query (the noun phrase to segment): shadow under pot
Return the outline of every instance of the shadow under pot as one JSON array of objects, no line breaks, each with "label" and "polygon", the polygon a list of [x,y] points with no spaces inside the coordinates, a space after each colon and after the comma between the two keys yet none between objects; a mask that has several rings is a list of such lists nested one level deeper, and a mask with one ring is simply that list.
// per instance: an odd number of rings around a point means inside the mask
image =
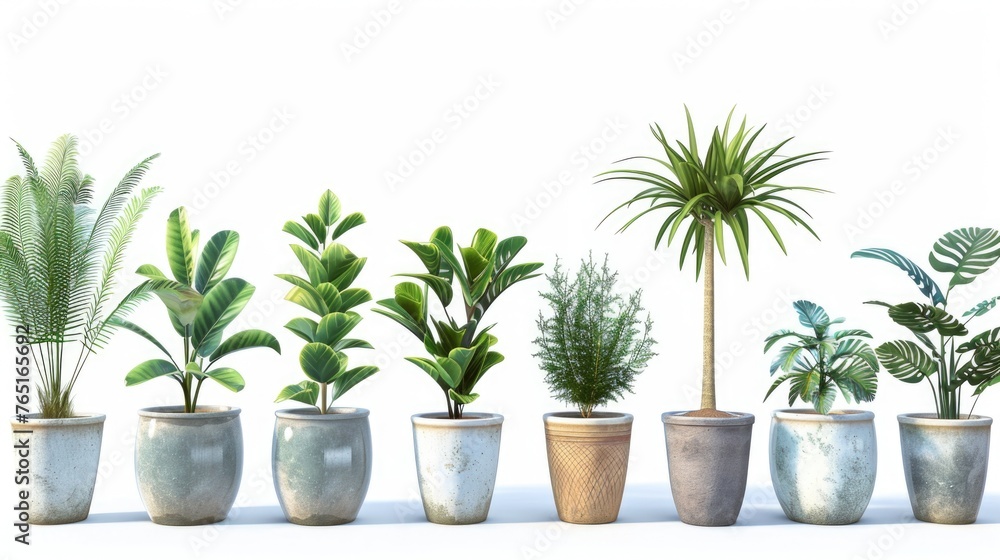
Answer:
[{"label": "shadow under pot", "polygon": [[796,522],[825,525],[839,525],[856,523],[862,517],[870,501],[875,485],[877,462],[877,448],[873,412],[853,410],[824,415],[809,409],[786,409],[774,411],[772,415],[769,444],[769,456],[771,479],[777,499],[787,517]]},{"label": "shadow under pot", "polygon": [[732,412],[720,412],[718,417],[689,416],[686,412],[665,412],[661,418],[664,425],[671,492],[680,520],[687,524],[701,526],[729,526],[736,522],[741,510],[746,488],[752,430],[754,416],[748,413]]},{"label": "shadow under pot", "polygon": [[451,525],[478,524],[487,518],[493,494],[498,465],[503,415],[490,413],[465,413],[462,419],[449,419],[447,413],[426,413],[411,416],[419,488],[426,517],[430,522]]},{"label": "shadow under pot", "polygon": [[222,521],[227,517],[236,497],[241,481],[243,462],[243,438],[238,408],[221,406],[199,406],[194,413],[184,413],[181,406],[140,408],[135,451],[135,464],[138,490],[150,519],[155,523],[163,525],[203,525]]},{"label": "shadow under pot", "polygon": [[44,419],[35,413],[26,415],[27,421],[22,423],[15,418],[11,420],[15,470],[30,471],[28,495],[26,499],[31,524],[44,525],[66,524],[82,521],[88,517],[97,478],[105,414],[82,414],[72,418]]},{"label": "shadow under pot", "polygon": [[543,416],[548,462],[553,495],[559,519],[565,522],[581,524],[601,524],[615,521],[619,513],[626,481],[633,416],[625,413],[595,412],[588,419],[575,412],[548,413]]},{"label": "shadow under pot", "polygon": [[898,414],[902,457],[908,493],[915,518],[927,522],[945,524],[970,524],[976,521],[983,498],[988,467],[990,434],[992,417],[975,416],[958,419],[938,419],[936,413],[922,414]]},{"label": "shadow under pot", "polygon": [[371,477],[372,463],[372,444],[368,409],[337,407],[322,415],[316,408],[302,408],[277,411],[272,444],[272,463],[275,490],[284,515],[289,522],[301,525],[324,526],[348,523],[355,520],[367,494]]}]

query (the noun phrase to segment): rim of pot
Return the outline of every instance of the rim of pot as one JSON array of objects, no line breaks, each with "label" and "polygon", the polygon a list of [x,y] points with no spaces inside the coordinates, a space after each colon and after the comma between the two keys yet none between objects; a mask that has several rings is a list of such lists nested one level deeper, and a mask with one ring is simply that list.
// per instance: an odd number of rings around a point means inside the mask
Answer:
[{"label": "rim of pot", "polygon": [[356,407],[329,407],[327,414],[320,414],[319,410],[315,407],[300,407],[300,408],[276,410],[274,415],[278,418],[300,420],[327,421],[348,420],[368,417],[371,412],[367,409]]},{"label": "rim of pot", "polygon": [[777,409],[772,412],[772,418],[809,422],[847,422],[872,421],[874,418],[874,412],[865,410],[853,409],[837,410],[829,414],[821,414],[810,408],[790,408],[788,409]]},{"label": "rim of pot", "polygon": [[446,412],[434,412],[430,413],[419,413],[411,416],[411,422],[415,425],[431,427],[476,427],[500,425],[504,419],[503,415],[496,413],[473,412],[467,413],[463,413],[463,418],[459,419],[451,419]]},{"label": "rim of pot", "polygon": [[238,416],[242,410],[238,407],[220,405],[199,405],[196,409],[194,413],[185,413],[182,405],[173,405],[171,406],[160,406],[143,408],[138,410],[138,414],[142,417],[157,418],[169,418],[173,419],[189,417],[208,418],[226,418]]},{"label": "rim of pot", "polygon": [[22,426],[43,424],[49,426],[71,425],[76,426],[103,423],[106,419],[106,415],[102,413],[93,413],[84,412],[76,413],[73,417],[67,418],[42,418],[40,413],[30,413],[25,415],[27,422],[20,422],[15,415],[9,418],[12,426]]},{"label": "rim of pot", "polygon": [[900,424],[919,425],[941,427],[972,426],[990,426],[994,420],[990,416],[974,415],[971,417],[965,416],[958,419],[942,419],[938,418],[936,413],[906,413],[897,415],[897,419]]},{"label": "rim of pot", "polygon": [[596,411],[592,413],[591,417],[587,418],[582,417],[578,411],[562,411],[558,412],[552,412],[543,414],[543,422],[573,425],[579,424],[592,425],[614,425],[632,423],[634,419],[633,415],[629,413],[616,412],[610,411]]},{"label": "rim of pot", "polygon": [[750,413],[727,411],[720,411],[732,415],[728,417],[699,417],[685,416],[685,414],[692,411],[670,411],[662,413],[661,420],[664,424],[700,426],[736,426],[749,425],[754,423],[755,419],[754,415]]}]

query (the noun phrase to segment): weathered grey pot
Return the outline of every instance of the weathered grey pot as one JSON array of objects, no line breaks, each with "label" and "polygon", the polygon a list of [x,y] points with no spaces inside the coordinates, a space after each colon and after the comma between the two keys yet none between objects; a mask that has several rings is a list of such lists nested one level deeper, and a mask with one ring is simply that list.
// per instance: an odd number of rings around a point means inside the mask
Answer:
[{"label": "weathered grey pot", "polygon": [[935,413],[922,414],[902,414],[898,416],[904,473],[912,509],[915,517],[922,521],[946,524],[970,524],[976,521],[983,497],[988,466],[990,431],[993,418],[982,416],[953,420],[938,420]]},{"label": "weathered grey pot", "polygon": [[875,486],[877,459],[876,437],[873,412],[854,410],[834,414],[822,415],[810,409],[786,409],[773,411],[770,432],[770,468],[772,483],[778,500],[787,517],[796,522],[826,525],[839,525],[855,523],[862,517],[869,503]]},{"label": "weathered grey pot", "polygon": [[614,522],[618,517],[626,480],[633,418],[632,414],[609,412],[595,412],[588,418],[583,418],[578,411],[543,414],[551,486],[558,515],[561,521],[582,524],[600,524]]},{"label": "weathered grey pot", "polygon": [[[15,470],[28,470],[28,523],[42,525],[66,524],[81,521],[88,517],[94,491],[99,462],[105,414],[82,414],[77,417],[62,419],[42,419],[39,414],[27,414],[28,422],[22,423],[12,418],[13,457]],[[19,505],[21,501],[19,497],[14,503]]]},{"label": "weathered grey pot", "polygon": [[661,418],[664,424],[670,483],[675,506],[682,523],[703,526],[727,526],[735,523],[741,510],[747,482],[750,446],[754,416],[748,413],[732,412],[730,417],[718,418],[685,416],[683,411],[663,413]]},{"label": "weathered grey pot", "polygon": [[301,525],[322,526],[348,523],[355,520],[368,491],[372,467],[372,445],[368,409],[338,407],[329,409],[327,414],[320,414],[316,408],[302,408],[277,411],[272,444],[272,463],[274,487],[286,519],[290,522]]},{"label": "weathered grey pot", "polygon": [[458,525],[478,523],[486,520],[492,499],[498,465],[503,415],[487,413],[465,413],[463,419],[455,420],[440,412],[412,415],[413,434],[418,482],[426,518],[431,522],[450,525]]},{"label": "weathered grey pot", "polygon": [[238,407],[199,406],[195,413],[183,413],[183,406],[141,408],[135,448],[135,465],[138,490],[152,522],[164,525],[200,525],[218,522],[226,518],[235,500],[241,481],[243,462],[243,439]]}]

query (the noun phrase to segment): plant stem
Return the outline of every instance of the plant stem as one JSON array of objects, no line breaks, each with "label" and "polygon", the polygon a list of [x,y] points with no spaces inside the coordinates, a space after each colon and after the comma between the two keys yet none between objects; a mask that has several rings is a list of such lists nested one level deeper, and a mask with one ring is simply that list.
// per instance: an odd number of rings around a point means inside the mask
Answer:
[{"label": "plant stem", "polygon": [[715,381],[715,367],[714,312],[715,303],[714,298],[714,224],[710,221],[703,222],[704,232],[703,267],[704,272],[703,283],[704,288],[703,337],[703,370],[701,408],[716,410]]},{"label": "plant stem", "polygon": [[328,409],[327,406],[327,383],[320,383],[320,414],[326,414]]}]

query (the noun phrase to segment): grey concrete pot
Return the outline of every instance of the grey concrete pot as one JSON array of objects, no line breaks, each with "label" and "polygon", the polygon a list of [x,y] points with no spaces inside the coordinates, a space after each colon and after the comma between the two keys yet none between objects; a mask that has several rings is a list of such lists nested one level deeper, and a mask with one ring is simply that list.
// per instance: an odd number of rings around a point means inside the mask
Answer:
[{"label": "grey concrete pot", "polygon": [[487,519],[493,493],[498,465],[503,415],[487,413],[465,413],[461,420],[449,419],[446,413],[428,413],[412,415],[413,434],[418,482],[426,518],[433,523],[456,525],[479,523]]},{"label": "grey concrete pot", "polygon": [[226,518],[235,500],[241,481],[243,462],[243,438],[238,408],[221,406],[198,406],[196,413],[183,413],[183,406],[141,408],[135,446],[135,465],[138,489],[151,521],[164,525],[200,525],[218,522]]},{"label": "grey concrete pot", "polygon": [[275,490],[286,519],[291,523],[314,526],[336,525],[355,521],[367,493],[372,471],[372,445],[368,409],[338,407],[329,409],[327,414],[320,414],[316,408],[302,408],[277,411],[272,444],[272,465]]},{"label": "grey concrete pot", "polygon": [[[77,417],[62,419],[42,419],[39,414],[27,414],[28,421],[23,423],[11,418],[15,471],[23,468],[30,472],[27,488],[29,523],[41,525],[65,524],[81,521],[88,517],[97,477],[105,414],[82,414]],[[18,465],[22,458],[26,464]],[[15,504],[22,502],[18,497]]]},{"label": "grey concrete pot", "polygon": [[868,505],[875,486],[877,458],[876,438],[873,412],[853,410],[835,414],[821,415],[810,409],[786,409],[772,412],[769,454],[771,478],[776,496],[787,517],[796,522],[826,525],[839,525],[855,523],[862,517]]},{"label": "grey concrete pot", "polygon": [[904,473],[912,509],[915,517],[922,521],[945,524],[970,524],[976,521],[984,493],[989,457],[989,444],[992,418],[983,416],[952,420],[938,420],[935,413],[923,414],[900,414],[898,418]]},{"label": "grey concrete pot", "polygon": [[719,418],[690,417],[681,412],[664,412],[661,418],[664,424],[670,483],[675,506],[682,523],[701,526],[727,526],[735,523],[741,510],[746,487],[753,420],[753,414],[734,412],[731,417]]}]

